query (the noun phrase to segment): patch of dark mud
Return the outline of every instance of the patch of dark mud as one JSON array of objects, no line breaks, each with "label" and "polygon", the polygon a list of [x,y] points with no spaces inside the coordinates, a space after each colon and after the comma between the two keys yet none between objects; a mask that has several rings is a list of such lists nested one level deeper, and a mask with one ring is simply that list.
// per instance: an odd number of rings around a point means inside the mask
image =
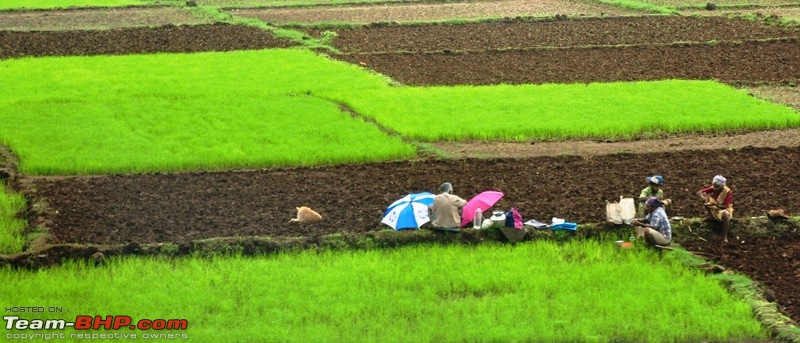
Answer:
[{"label": "patch of dark mud", "polygon": [[[514,159],[474,159],[403,162],[230,172],[213,172],[32,179],[29,197],[47,203],[53,214],[50,243],[79,243],[112,244],[133,241],[142,243],[181,242],[215,237],[256,236],[284,237],[313,236],[346,232],[368,232],[386,229],[380,222],[383,212],[390,203],[408,193],[434,190],[443,181],[453,182],[457,194],[467,198],[487,189],[501,190],[506,194],[496,208],[517,207],[524,217],[546,221],[555,216],[578,222],[601,222],[605,220],[605,201],[619,199],[619,195],[636,196],[644,185],[644,177],[649,173],[659,173],[666,178],[666,194],[676,202],[671,215],[702,216],[704,210],[693,194],[716,174],[725,174],[735,195],[736,217],[759,216],[771,208],[783,207],[791,214],[800,213],[800,195],[792,190],[800,188],[795,168],[800,164],[800,147],[787,148],[747,148],[736,150],[683,151],[646,154],[615,154],[587,158],[567,156]],[[295,214],[295,206],[309,206],[322,214],[324,219],[321,223],[309,224],[288,223]]]},{"label": "patch of dark mud", "polygon": [[143,53],[225,51],[291,47],[297,44],[288,40],[274,37],[272,33],[258,28],[223,24],[184,26],[166,26],[154,28],[137,28],[90,31],[66,31],[32,32],[0,31],[0,59],[40,56],[99,55],[114,55]]},{"label": "patch of dark mud", "polygon": [[679,42],[733,42],[798,37],[800,28],[768,25],[755,21],[717,17],[650,16],[646,17],[621,17],[558,21],[536,21],[512,20],[482,23],[393,25],[367,26],[355,28],[335,28],[306,30],[310,35],[319,36],[323,30],[336,31],[338,36],[332,41],[334,46],[343,53],[452,51],[483,51],[503,49],[516,49],[554,47],[571,47],[668,44]]},{"label": "patch of dark mud", "polygon": [[753,41],[740,43],[694,44],[658,46],[595,47],[591,48],[545,49],[467,52],[349,54],[332,56],[347,62],[358,64],[390,77],[400,83],[419,86],[452,85],[574,83],[660,80],[671,79],[700,80],[714,80],[734,84],[787,84],[794,85],[800,83],[800,39],[781,41]]}]

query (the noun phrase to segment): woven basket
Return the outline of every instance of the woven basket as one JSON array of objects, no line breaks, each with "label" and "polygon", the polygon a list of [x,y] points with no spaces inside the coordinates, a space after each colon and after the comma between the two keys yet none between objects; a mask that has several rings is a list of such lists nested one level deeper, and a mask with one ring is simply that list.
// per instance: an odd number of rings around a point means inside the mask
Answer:
[{"label": "woven basket", "polygon": [[522,229],[518,229],[511,227],[506,227],[504,226],[499,229],[507,239],[511,242],[518,242],[522,240],[528,234],[528,229],[524,227]]}]

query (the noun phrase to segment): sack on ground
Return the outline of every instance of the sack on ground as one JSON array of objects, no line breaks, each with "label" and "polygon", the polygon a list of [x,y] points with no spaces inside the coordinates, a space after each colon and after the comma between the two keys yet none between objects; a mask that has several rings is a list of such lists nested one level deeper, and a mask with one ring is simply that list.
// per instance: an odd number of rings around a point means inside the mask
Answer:
[{"label": "sack on ground", "polygon": [[635,218],[636,211],[633,198],[625,198],[621,196],[620,198],[620,202],[616,203],[606,202],[607,221],[618,225],[621,224],[630,224]]}]

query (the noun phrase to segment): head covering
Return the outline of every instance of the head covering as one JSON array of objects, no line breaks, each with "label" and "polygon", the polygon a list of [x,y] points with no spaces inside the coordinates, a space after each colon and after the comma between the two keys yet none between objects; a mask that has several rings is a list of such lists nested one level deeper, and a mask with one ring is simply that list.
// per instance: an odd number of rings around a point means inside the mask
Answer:
[{"label": "head covering", "polygon": [[657,197],[651,197],[646,200],[646,204],[650,205],[652,207],[657,208],[662,206],[663,204],[663,202]]},{"label": "head covering", "polygon": [[727,180],[726,179],[726,178],[721,175],[717,175],[713,177],[712,182],[713,185],[725,185]]},{"label": "head covering", "polygon": [[448,182],[443,182],[439,187],[439,192],[442,193],[452,193],[453,189],[452,185]]},{"label": "head covering", "polygon": [[663,184],[663,177],[659,175],[655,175],[651,176],[648,176],[646,179],[647,182],[653,184],[659,185],[659,186]]}]

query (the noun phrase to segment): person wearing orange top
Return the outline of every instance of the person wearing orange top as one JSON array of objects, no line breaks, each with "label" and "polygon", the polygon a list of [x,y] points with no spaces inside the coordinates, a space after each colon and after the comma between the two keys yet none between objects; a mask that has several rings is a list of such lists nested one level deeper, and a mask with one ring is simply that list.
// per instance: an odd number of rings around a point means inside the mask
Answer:
[{"label": "person wearing orange top", "polygon": [[708,214],[707,219],[713,219],[723,223],[723,241],[727,244],[730,224],[730,220],[733,214],[733,195],[731,189],[726,186],[727,179],[721,175],[715,175],[712,180],[712,185],[704,188],[700,190],[696,193],[703,202],[706,210]]}]

